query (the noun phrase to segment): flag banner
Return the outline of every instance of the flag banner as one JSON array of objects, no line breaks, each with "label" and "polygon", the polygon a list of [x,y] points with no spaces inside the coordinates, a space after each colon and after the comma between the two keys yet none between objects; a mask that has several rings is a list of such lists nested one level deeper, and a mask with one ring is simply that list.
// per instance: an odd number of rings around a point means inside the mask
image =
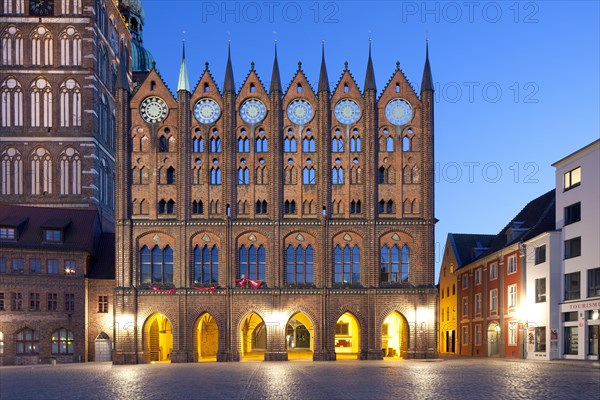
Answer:
[{"label": "flag banner", "polygon": [[240,279],[236,279],[236,284],[241,287],[245,287],[247,283],[248,284],[254,289],[256,289],[260,287],[263,281],[262,280],[258,280],[250,279],[244,276]]},{"label": "flag banner", "polygon": [[216,288],[216,286],[208,287],[201,287],[193,286],[193,285],[190,287],[196,290],[202,291],[206,291],[211,293],[215,292]]},{"label": "flag banner", "polygon": [[167,293],[171,295],[174,294],[177,289],[176,288],[168,289],[160,289],[160,287],[156,286],[149,286],[148,289],[151,290],[160,292]]}]

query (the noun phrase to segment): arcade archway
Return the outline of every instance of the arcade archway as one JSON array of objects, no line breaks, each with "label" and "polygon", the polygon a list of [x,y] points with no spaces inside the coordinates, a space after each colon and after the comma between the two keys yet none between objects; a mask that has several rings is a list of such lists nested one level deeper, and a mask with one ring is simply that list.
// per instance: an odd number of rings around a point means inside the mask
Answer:
[{"label": "arcade archway", "polygon": [[314,327],[310,319],[304,313],[297,313],[291,317],[286,326],[286,344],[288,356],[288,360],[311,359],[313,358]]},{"label": "arcade archway", "polygon": [[241,344],[241,356],[242,360],[264,360],[264,354],[266,347],[266,326],[264,320],[256,313],[252,312],[242,321],[240,330]]},{"label": "arcade archway", "polygon": [[150,316],[146,321],[143,328],[144,344],[144,349],[149,355],[149,362],[170,362],[173,345],[172,327],[170,322],[164,314],[156,313]]},{"label": "arcade archway", "polygon": [[396,359],[405,358],[409,342],[409,330],[407,320],[399,312],[393,312],[387,316],[382,325],[382,342],[381,346],[384,359]]},{"label": "arcade archway", "polygon": [[353,314],[346,312],[337,320],[335,328],[335,350],[337,359],[358,359],[360,352],[360,326],[357,318]]},{"label": "arcade archway", "polygon": [[195,334],[195,351],[197,354],[197,361],[216,361],[218,350],[218,327],[215,319],[208,313],[204,313],[196,321],[194,330]]}]

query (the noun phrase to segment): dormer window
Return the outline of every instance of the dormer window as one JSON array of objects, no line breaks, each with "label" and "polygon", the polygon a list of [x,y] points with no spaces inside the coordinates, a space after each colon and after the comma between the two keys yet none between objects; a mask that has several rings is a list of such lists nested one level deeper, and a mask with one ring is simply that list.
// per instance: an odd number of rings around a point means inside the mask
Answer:
[{"label": "dormer window", "polygon": [[16,229],[11,227],[0,227],[0,240],[16,240]]},{"label": "dormer window", "polygon": [[62,232],[58,230],[51,230],[49,229],[44,231],[44,241],[49,242],[62,242]]}]

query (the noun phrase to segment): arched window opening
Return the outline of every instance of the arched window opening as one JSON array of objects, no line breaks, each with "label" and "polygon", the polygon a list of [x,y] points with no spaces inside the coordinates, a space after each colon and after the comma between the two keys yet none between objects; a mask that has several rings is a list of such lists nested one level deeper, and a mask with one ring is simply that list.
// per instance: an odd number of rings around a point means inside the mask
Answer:
[{"label": "arched window opening", "polygon": [[193,256],[193,278],[195,284],[213,284],[218,282],[219,252],[216,245],[211,246],[207,244],[202,247],[199,245],[195,245]]},{"label": "arched window opening", "polygon": [[168,244],[163,250],[157,245],[150,249],[148,246],[144,245],[140,251],[140,285],[159,283],[157,284],[173,283],[173,250]]}]

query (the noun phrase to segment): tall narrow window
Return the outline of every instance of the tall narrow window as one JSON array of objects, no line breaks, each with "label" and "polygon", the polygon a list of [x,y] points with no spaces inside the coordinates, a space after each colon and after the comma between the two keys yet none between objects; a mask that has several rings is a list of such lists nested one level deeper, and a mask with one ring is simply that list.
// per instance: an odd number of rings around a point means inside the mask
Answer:
[{"label": "tall narrow window", "polygon": [[31,36],[31,42],[32,46],[31,50],[32,62],[33,65],[53,65],[53,38],[51,32],[43,26],[40,26],[34,30]]},{"label": "tall narrow window", "polygon": [[66,66],[77,66],[81,65],[82,58],[81,47],[82,42],[79,34],[73,27],[69,27],[61,32],[60,37],[61,59],[61,65]]},{"label": "tall narrow window", "polygon": [[140,283],[143,284],[166,283],[173,283],[173,251],[169,245],[168,245],[163,249],[155,245],[152,250],[145,245],[140,251]]},{"label": "tall narrow window", "polygon": [[13,65],[23,65],[23,38],[21,32],[14,26],[10,26],[4,30],[1,35],[2,41],[2,65],[8,66]]},{"label": "tall narrow window", "polygon": [[30,170],[31,194],[36,195],[40,195],[51,194],[52,192],[53,175],[52,160],[50,153],[45,148],[37,148],[32,154],[30,160]]},{"label": "tall narrow window", "polygon": [[303,184],[315,184],[315,169],[312,167],[305,167],[303,170]]},{"label": "tall narrow window", "polygon": [[404,282],[403,281],[400,266],[400,252],[398,246],[394,244],[391,248],[386,245],[383,246],[380,251],[380,282],[400,283]]},{"label": "tall narrow window", "polygon": [[23,126],[23,96],[21,84],[13,77],[9,77],[5,79],[0,88],[1,104],[1,115],[2,119],[1,124],[2,127],[16,127]]},{"label": "tall narrow window", "polygon": [[360,250],[358,245],[351,246],[346,244],[342,249],[339,244],[334,249],[334,283],[360,283]]},{"label": "tall narrow window", "polygon": [[70,147],[61,153],[60,160],[60,194],[64,195],[73,194],[81,194],[81,158],[77,151],[73,148]]},{"label": "tall narrow window", "polygon": [[48,81],[43,78],[39,78],[34,81],[30,87],[31,123],[31,127],[52,127],[53,101],[52,89]]},{"label": "tall narrow window", "polygon": [[200,245],[196,245],[194,249],[194,283],[198,284],[203,283],[210,284],[219,282],[218,281],[219,251],[216,245],[204,245],[202,248]]},{"label": "tall narrow window", "polygon": [[23,161],[20,152],[14,148],[8,148],[0,154],[0,181],[1,189],[0,193],[4,195],[15,194],[19,195],[23,193]]},{"label": "tall narrow window", "polygon": [[81,92],[79,84],[74,79],[68,79],[60,86],[60,127],[81,126]]},{"label": "tall narrow window", "polygon": [[247,247],[243,244],[240,248],[239,253],[240,277],[244,276],[250,279],[265,280],[266,256],[266,252],[264,246],[260,244],[257,248],[254,244]]}]

